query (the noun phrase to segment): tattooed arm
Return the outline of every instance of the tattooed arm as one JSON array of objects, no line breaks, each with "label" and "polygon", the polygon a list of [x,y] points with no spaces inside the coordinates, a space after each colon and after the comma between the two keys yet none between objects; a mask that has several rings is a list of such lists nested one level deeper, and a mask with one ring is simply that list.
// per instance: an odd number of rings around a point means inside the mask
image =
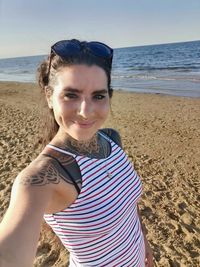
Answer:
[{"label": "tattooed arm", "polygon": [[48,160],[44,162],[34,162],[19,174],[14,183],[11,194],[11,200],[7,211],[0,225],[0,266],[5,267],[12,267],[16,266],[25,267],[29,267],[33,265],[33,263],[37,247],[37,243],[39,238],[40,228],[45,210],[53,194],[55,185],[59,182],[60,176],[55,174],[56,171]]}]

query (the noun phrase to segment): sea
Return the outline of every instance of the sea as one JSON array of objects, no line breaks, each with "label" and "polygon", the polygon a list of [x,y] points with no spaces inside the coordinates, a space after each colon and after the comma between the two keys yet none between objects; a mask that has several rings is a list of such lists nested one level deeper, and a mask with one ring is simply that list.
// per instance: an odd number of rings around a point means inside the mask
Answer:
[{"label": "sea", "polygon": [[[200,97],[200,41],[194,41],[190,42],[186,42],[165,44],[127,47],[114,49],[112,77],[112,87],[116,90],[122,90],[141,93],[162,94],[190,97]],[[36,71],[38,66],[48,55],[40,55],[38,56],[34,56],[0,59],[0,81],[34,82],[36,82]]]}]

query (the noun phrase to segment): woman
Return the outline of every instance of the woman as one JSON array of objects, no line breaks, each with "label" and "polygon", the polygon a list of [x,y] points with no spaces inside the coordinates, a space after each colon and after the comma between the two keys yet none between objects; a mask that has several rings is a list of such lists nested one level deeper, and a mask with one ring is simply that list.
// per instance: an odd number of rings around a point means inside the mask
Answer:
[{"label": "woman", "polygon": [[19,174],[14,183],[9,207],[0,226],[0,266],[10,267],[15,266],[26,267],[32,265],[36,251],[42,221],[43,217],[59,237],[64,245],[70,252],[70,266],[153,266],[151,251],[140,221],[137,203],[141,195],[141,182],[122,149],[119,133],[111,129],[100,129],[109,113],[112,90],[110,86],[110,80],[113,50],[105,44],[98,42],[81,42],[74,39],[60,41],[53,45],[48,60],[42,63],[39,69],[39,84],[46,98],[51,116],[48,121],[52,128],[45,127],[48,136],[44,136],[44,142],[49,143],[35,160]]}]

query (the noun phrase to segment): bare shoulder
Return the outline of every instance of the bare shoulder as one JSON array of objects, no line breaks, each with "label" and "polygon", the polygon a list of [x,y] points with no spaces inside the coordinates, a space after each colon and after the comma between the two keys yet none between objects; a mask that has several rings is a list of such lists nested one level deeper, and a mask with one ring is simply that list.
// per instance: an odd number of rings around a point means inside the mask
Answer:
[{"label": "bare shoulder", "polygon": [[122,147],[122,143],[121,138],[119,132],[114,129],[110,128],[105,128],[100,130],[105,133],[107,135],[116,143],[121,147]]}]

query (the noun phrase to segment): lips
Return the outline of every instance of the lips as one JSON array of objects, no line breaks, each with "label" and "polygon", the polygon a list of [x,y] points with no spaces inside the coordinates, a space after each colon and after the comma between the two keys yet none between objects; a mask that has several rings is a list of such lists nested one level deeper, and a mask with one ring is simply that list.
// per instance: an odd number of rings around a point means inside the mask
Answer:
[{"label": "lips", "polygon": [[74,122],[78,127],[83,128],[91,128],[94,124],[96,122],[84,122],[86,121],[82,122],[83,121],[80,122],[76,121]]}]

